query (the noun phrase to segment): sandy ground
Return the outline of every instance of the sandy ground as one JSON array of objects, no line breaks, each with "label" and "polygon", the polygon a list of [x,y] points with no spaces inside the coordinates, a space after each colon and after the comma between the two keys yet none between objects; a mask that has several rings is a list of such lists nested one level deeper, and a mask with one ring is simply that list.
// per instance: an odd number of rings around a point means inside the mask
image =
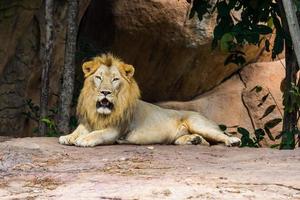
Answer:
[{"label": "sandy ground", "polygon": [[146,146],[130,146],[126,145],[102,146],[94,148],[82,148],[71,146],[62,146],[57,143],[57,138],[24,138],[20,139],[2,140],[0,144],[0,199],[102,199],[107,200],[160,199],[246,199],[300,199],[300,149],[292,151],[282,151],[264,148],[259,149],[241,148],[228,148],[221,146],[206,147],[200,146],[166,146],[162,145]]}]

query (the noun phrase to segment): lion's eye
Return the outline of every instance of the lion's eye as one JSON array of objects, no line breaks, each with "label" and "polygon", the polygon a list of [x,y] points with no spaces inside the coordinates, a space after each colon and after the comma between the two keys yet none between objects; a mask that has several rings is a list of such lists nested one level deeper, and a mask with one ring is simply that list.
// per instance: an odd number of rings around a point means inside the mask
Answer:
[{"label": "lion's eye", "polygon": [[112,82],[113,81],[114,82],[119,80],[119,78],[113,78]]},{"label": "lion's eye", "polygon": [[97,79],[101,80],[103,79],[99,76],[96,76]]}]

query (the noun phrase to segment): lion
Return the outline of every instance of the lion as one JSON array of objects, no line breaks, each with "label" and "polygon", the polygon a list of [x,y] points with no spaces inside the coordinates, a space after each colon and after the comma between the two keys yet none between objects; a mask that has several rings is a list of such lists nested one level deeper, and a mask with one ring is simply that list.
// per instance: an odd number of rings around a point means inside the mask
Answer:
[{"label": "lion", "polygon": [[240,139],[236,137],[230,137],[223,132],[216,123],[193,111],[181,111],[162,108],[156,105],[140,100],[140,90],[133,76],[135,71],[133,66],[125,63],[120,59],[110,54],[104,54],[82,64],[82,69],[85,77],[84,84],[79,97],[77,107],[77,114],[79,122],[78,126],[71,134],[59,137],[59,144],[74,145],[82,147],[93,147],[97,145],[124,144],[135,144],[139,145],[160,144],[170,144],[183,145],[196,144],[209,145],[212,143],[222,143],[228,146],[236,146],[240,144]]}]

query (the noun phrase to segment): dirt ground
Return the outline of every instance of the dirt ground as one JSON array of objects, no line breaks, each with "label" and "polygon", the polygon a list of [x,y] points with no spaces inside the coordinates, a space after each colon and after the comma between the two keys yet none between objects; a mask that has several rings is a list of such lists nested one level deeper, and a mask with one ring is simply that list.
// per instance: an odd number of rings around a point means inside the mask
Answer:
[{"label": "dirt ground", "polygon": [[82,148],[71,146],[63,146],[57,143],[57,138],[23,138],[21,139],[0,140],[0,199],[102,199],[106,200],[161,199],[240,199],[300,199],[300,149],[292,151],[281,151],[273,149],[228,148],[221,146],[206,147],[200,146],[175,146],[171,145],[135,146],[125,145],[101,146],[94,148]]}]

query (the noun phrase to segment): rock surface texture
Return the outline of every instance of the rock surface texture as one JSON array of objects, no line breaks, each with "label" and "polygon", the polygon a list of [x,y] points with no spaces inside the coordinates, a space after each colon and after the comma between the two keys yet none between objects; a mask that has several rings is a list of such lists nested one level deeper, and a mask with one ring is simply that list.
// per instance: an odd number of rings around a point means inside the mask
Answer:
[{"label": "rock surface texture", "polygon": [[0,199],[108,199],[125,200],[141,199],[145,200],[162,199],[244,199],[248,200],[259,199],[273,200],[286,199],[300,199],[300,180],[299,168],[300,154],[299,149],[292,151],[282,151],[266,148],[255,149],[243,148],[228,148],[221,146],[206,147],[200,146],[180,146],[166,145],[162,146],[156,145],[151,147],[118,145],[112,146],[101,146],[93,148],[80,148],[72,146],[62,146],[57,143],[57,138],[22,138],[0,143]]},{"label": "rock surface texture", "polygon": [[[192,110],[200,112],[210,119],[214,120],[219,124],[224,124],[228,126],[239,126],[244,127],[252,132],[256,129],[263,128],[268,121],[278,118],[282,118],[282,112],[283,108],[282,103],[282,93],[280,90],[280,84],[284,77],[285,72],[283,63],[285,63],[283,59],[275,62],[265,62],[252,64],[247,66],[220,85],[209,92],[199,96],[190,101],[184,102],[163,102],[158,104],[164,107],[185,110]],[[281,124],[279,124],[270,130],[274,138],[281,130]],[[263,145],[268,146],[275,143],[266,135],[266,140],[263,141]],[[263,116],[270,106],[274,108],[272,112],[264,118]],[[256,88],[261,88],[257,92]]]},{"label": "rock surface texture", "polygon": [[[127,62],[133,64],[136,68],[136,78],[142,90],[143,98],[149,101],[182,100],[188,100],[197,95],[209,90],[218,84],[237,70],[237,65],[231,65],[224,67],[224,60],[228,55],[219,51],[211,51],[212,33],[215,25],[216,17],[207,14],[201,22],[196,18],[190,20],[186,18],[189,5],[186,0],[178,0],[174,1],[166,0],[148,0],[150,1],[136,0],[127,1],[119,0],[114,1],[106,0],[102,1],[92,1],[81,24],[79,36],[85,42],[91,44],[90,48],[97,52],[108,50],[123,58]],[[260,49],[252,46],[246,47],[247,56],[247,61],[270,58],[265,54],[259,54]]]},{"label": "rock surface texture", "polygon": [[[238,70],[237,66],[233,65],[223,66],[227,54],[217,51],[211,51],[212,33],[216,19],[214,15],[206,15],[201,23],[196,17],[188,21],[186,16],[189,6],[186,0],[132,0],[128,1],[120,0],[80,0],[77,63],[77,78],[76,83],[82,82],[81,64],[85,58],[104,52],[110,51],[136,67],[136,78],[141,88],[143,99],[152,102],[174,100],[188,100],[215,87]],[[33,129],[36,124],[25,118],[26,105],[25,101],[31,99],[36,105],[39,101],[39,90],[41,71],[41,61],[44,43],[44,17],[43,4],[41,0],[5,0],[0,2],[0,135],[27,136],[34,136]],[[59,93],[61,73],[64,61],[64,57],[67,7],[66,1],[55,1],[55,38],[53,62],[50,80],[50,107],[55,109],[55,104]],[[261,53],[261,49],[248,45],[245,49],[248,63],[271,58],[268,54]],[[77,84],[75,91],[79,92],[81,85]],[[241,107],[240,102],[235,107]]]},{"label": "rock surface texture", "polygon": [[[5,0],[0,2],[0,95],[0,135],[28,136],[32,135],[33,124],[28,122],[22,112],[25,112],[26,100],[32,99],[35,104],[39,102],[41,67],[41,60],[42,56],[45,30],[44,27],[44,14],[43,5],[41,0],[28,0],[16,1],[18,0],[9,1]],[[54,28],[55,35],[53,65],[51,69],[50,84],[50,102],[55,102],[59,87],[61,71],[64,60],[64,46],[66,26],[65,22],[67,5],[66,2],[60,2],[55,2]],[[89,0],[80,0],[80,5],[79,17],[80,19],[89,4]]]}]

